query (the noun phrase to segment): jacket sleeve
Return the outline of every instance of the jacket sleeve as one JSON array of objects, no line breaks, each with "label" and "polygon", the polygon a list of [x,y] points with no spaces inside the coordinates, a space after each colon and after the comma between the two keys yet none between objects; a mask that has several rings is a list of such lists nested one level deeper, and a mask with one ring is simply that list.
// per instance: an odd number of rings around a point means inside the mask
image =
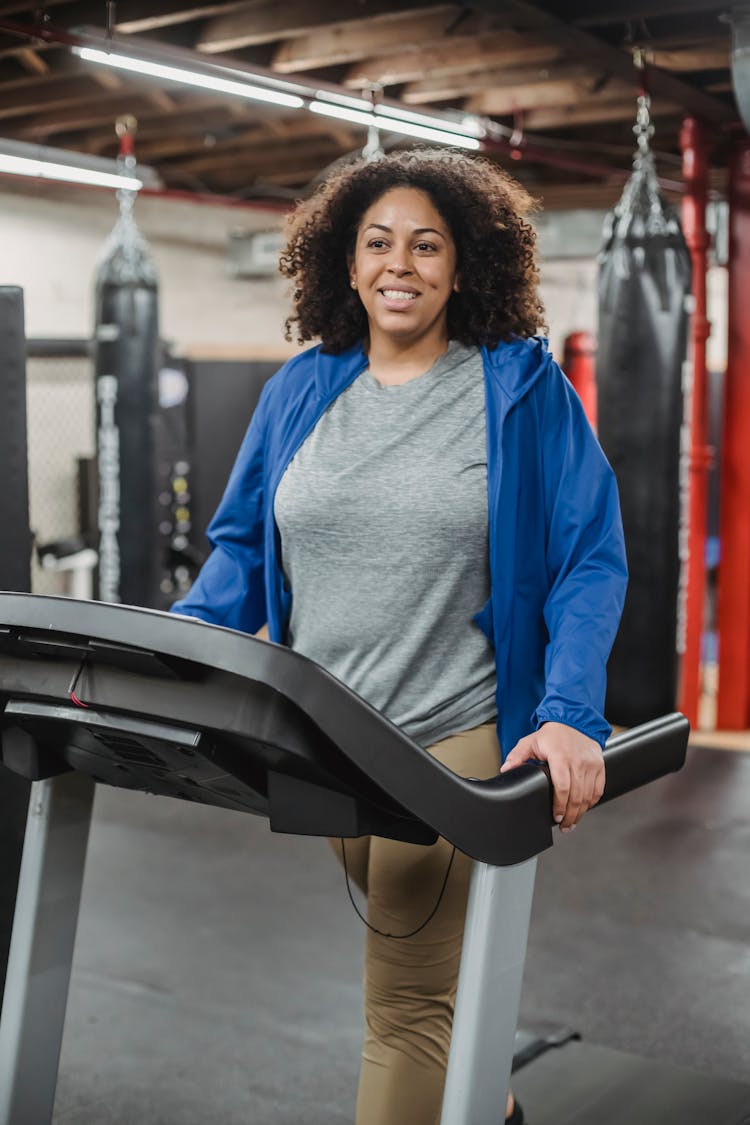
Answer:
[{"label": "jacket sleeve", "polygon": [[544,401],[542,417],[543,469],[547,528],[547,559],[549,590],[543,611],[548,638],[545,655],[545,693],[534,715],[535,730],[546,721],[562,722],[579,730],[603,745],[611,730],[603,715],[606,681],[606,663],[619,626],[627,582],[627,568],[618,493],[614,475],[590,427],[577,393],[554,363],[544,382]]},{"label": "jacket sleeve", "polygon": [[265,384],[234,465],[221,502],[207,530],[212,551],[187,595],[172,606],[172,611],[249,633],[255,633],[267,620],[264,577],[264,534],[265,438],[268,384]]}]

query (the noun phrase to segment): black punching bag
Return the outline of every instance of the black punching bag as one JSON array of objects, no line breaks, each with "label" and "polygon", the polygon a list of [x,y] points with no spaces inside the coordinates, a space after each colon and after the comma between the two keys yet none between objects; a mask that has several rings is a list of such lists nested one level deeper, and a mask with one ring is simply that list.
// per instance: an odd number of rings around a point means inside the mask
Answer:
[{"label": "black punching bag", "polygon": [[677,217],[661,199],[649,144],[648,101],[641,97],[636,132],[639,147],[631,177],[614,212],[608,217],[599,273],[599,324],[597,366],[599,440],[618,478],[630,577],[622,622],[608,666],[607,717],[612,723],[631,726],[674,709],[677,680],[676,634],[679,578],[680,482],[680,439],[683,415],[683,369],[686,359],[691,268],[689,253]]},{"label": "black punching bag", "polygon": [[159,552],[156,483],[156,448],[159,356],[157,280],[151,254],[133,219],[134,192],[119,190],[120,217],[109,238],[97,276],[95,346],[99,504],[99,541],[98,596],[101,600],[151,607],[159,602]]},{"label": "black punching bag", "polygon": [[[22,291],[15,287],[0,287],[0,481],[0,590],[28,592],[30,588],[31,533],[29,527],[26,424],[25,340]],[[30,782],[0,765],[0,998],[3,992],[22,851],[30,789]],[[5,704],[0,697],[0,709]]]}]

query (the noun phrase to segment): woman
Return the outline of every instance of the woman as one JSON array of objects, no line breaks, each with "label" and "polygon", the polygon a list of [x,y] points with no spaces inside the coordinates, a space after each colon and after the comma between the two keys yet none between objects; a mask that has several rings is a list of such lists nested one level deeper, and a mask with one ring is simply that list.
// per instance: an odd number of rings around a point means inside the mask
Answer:
[{"label": "woman", "polygon": [[[554,818],[568,832],[603,793],[605,665],[624,599],[625,563],[615,482],[574,393],[536,333],[542,316],[527,193],[497,166],[443,150],[401,153],[339,170],[289,220],[281,271],[294,282],[294,317],[300,342],[320,337],[322,343],[289,361],[265,387],[209,534],[214,549],[191,592],[177,610],[253,633],[267,623],[268,636],[317,660],[459,774],[485,778],[506,770],[532,758],[546,762],[554,787]],[[356,1125],[434,1125],[439,1120],[470,868],[442,839],[430,848],[373,838],[333,844],[369,900],[365,985],[366,1029]],[[505,1119],[519,1124],[524,1116],[509,1093]]]}]

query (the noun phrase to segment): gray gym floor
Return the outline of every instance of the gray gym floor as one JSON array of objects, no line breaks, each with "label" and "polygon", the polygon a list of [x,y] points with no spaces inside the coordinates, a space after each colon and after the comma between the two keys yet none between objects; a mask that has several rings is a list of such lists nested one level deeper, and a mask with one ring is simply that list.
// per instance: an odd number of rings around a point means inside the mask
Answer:
[{"label": "gray gym floor", "polygon": [[[97,795],[56,1103],[55,1125],[352,1125],[360,1042],[362,927],[348,903],[341,872],[322,841],[272,835],[263,821],[247,816],[100,787]],[[570,1024],[590,1043],[748,1084],[746,1109],[750,1111],[750,754],[694,748],[683,771],[592,814],[540,860],[522,1004],[522,1025]],[[563,1051],[548,1054],[517,1077],[519,1089],[540,1084],[552,1067],[557,1088],[566,1076]],[[714,1124],[697,1105],[682,1125]],[[607,1066],[604,1052],[592,1065]]]}]

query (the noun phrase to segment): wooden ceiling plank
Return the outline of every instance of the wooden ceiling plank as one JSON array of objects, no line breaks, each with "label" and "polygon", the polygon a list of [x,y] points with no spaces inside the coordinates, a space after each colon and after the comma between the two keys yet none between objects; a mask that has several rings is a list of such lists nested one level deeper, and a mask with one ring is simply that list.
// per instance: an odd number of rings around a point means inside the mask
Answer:
[{"label": "wooden ceiling plank", "polygon": [[39,52],[31,48],[23,48],[15,55],[19,62],[29,73],[37,76],[49,73],[50,69],[49,63],[43,58]]},{"label": "wooden ceiling plank", "polygon": [[564,63],[556,66],[512,67],[470,70],[448,76],[433,77],[406,85],[401,92],[400,99],[409,104],[421,104],[440,101],[454,100],[479,91],[511,88],[515,91],[548,83],[560,83],[569,79],[600,81],[601,77],[583,63]]},{"label": "wooden ceiling plank", "polygon": [[[602,101],[592,100],[574,105],[556,106],[533,109],[523,115],[523,131],[540,131],[613,121],[632,121],[635,117],[635,108],[632,100],[621,99],[614,101]],[[676,103],[659,102],[658,112],[660,116],[680,111]]]},{"label": "wooden ceiling plank", "polygon": [[653,65],[668,71],[675,71],[683,73],[715,69],[726,69],[730,67],[731,46],[728,39],[725,44],[719,44],[712,46],[690,48],[682,47],[673,49],[665,48],[657,48],[649,52]]},{"label": "wooden ceiling plank", "polygon": [[[601,65],[626,80],[632,78],[634,70],[632,60],[627,52],[611,45],[580,27],[574,26],[527,0],[503,0],[504,10],[515,17],[524,28],[535,30],[545,38],[556,41],[575,57],[580,57],[593,65]],[[717,125],[736,121],[736,112],[729,104],[659,68],[652,67],[649,74],[649,84],[652,95],[662,97],[667,100],[680,102],[684,108]],[[479,7],[493,8],[496,0],[479,0]],[[658,0],[648,8],[652,17],[659,9]]]},{"label": "wooden ceiling plank", "polygon": [[223,3],[197,3],[186,0],[145,0],[145,2],[124,4],[125,18],[118,19],[116,23],[117,30],[125,34],[136,34],[149,33],[167,27],[193,21],[216,17],[239,9],[246,6],[246,0],[235,0]]},{"label": "wooden ceiling plank", "polygon": [[92,68],[90,74],[92,81],[104,89],[111,91],[120,91],[124,89],[126,85],[125,79],[119,73],[103,68]]},{"label": "wooden ceiling plank", "polygon": [[[288,0],[284,3],[274,0],[255,0],[250,4],[244,4],[243,9],[211,19],[204,27],[197,45],[197,49],[211,53],[231,51],[244,47],[277,40],[296,37],[328,24],[352,21],[361,22],[363,15],[362,8],[348,0],[319,0],[314,5],[307,0]],[[404,15],[404,9],[428,9],[436,6],[434,0],[400,0],[378,0],[369,6],[371,13],[369,22],[386,20]],[[453,5],[454,12],[460,12],[458,5]]]},{"label": "wooden ceiling plank", "polygon": [[518,37],[522,42],[514,44],[514,36],[509,43],[507,33],[498,33],[481,38],[449,39],[436,40],[425,44],[419,49],[383,56],[370,57],[354,64],[343,79],[343,85],[353,89],[361,89],[373,85],[400,85],[407,82],[420,81],[427,77],[447,77],[478,66],[500,67],[508,63],[515,65],[550,63],[560,58],[561,49],[553,44],[531,42],[525,37]]},{"label": "wooden ceiling plank", "polygon": [[[124,104],[121,99],[90,98],[73,106],[57,108],[53,111],[42,112],[26,118],[4,122],[2,131],[6,135],[21,139],[40,142],[60,134],[73,134],[94,129],[111,129],[113,137],[116,118],[125,111],[130,112],[139,119],[147,115],[152,108],[145,98],[134,97]],[[78,148],[79,140],[71,138],[71,144]]]},{"label": "wooden ceiling plank", "polygon": [[[584,104],[591,98],[591,80],[584,79],[552,82],[507,89],[490,89],[474,94],[465,102],[463,107],[467,112],[487,115],[506,116],[519,112],[524,113],[524,118],[529,111],[543,107]],[[627,97],[628,90],[620,80],[613,80],[608,87],[608,94],[612,97],[618,96]],[[635,98],[631,104],[635,107]]]},{"label": "wooden ceiling plank", "polygon": [[162,165],[160,169],[165,175],[168,171],[194,174],[211,173],[234,169],[241,170],[243,175],[249,173],[254,175],[265,169],[272,170],[276,168],[293,168],[301,162],[310,158],[317,159],[319,154],[321,166],[341,152],[341,148],[332,140],[323,138],[296,145],[291,151],[287,145],[261,150],[251,149],[223,154],[210,154],[185,160],[173,161],[168,165]]},{"label": "wooden ceiling plank", "polygon": [[[273,68],[281,73],[292,73],[348,63],[377,54],[401,53],[406,49],[427,50],[432,47],[453,43],[458,46],[465,37],[482,34],[487,21],[472,14],[460,24],[455,39],[449,31],[455,19],[455,7],[451,5],[435,6],[430,12],[408,12],[386,19],[371,18],[343,23],[336,23],[284,42],[277,48],[272,61]],[[523,42],[530,43],[528,36]]]}]

